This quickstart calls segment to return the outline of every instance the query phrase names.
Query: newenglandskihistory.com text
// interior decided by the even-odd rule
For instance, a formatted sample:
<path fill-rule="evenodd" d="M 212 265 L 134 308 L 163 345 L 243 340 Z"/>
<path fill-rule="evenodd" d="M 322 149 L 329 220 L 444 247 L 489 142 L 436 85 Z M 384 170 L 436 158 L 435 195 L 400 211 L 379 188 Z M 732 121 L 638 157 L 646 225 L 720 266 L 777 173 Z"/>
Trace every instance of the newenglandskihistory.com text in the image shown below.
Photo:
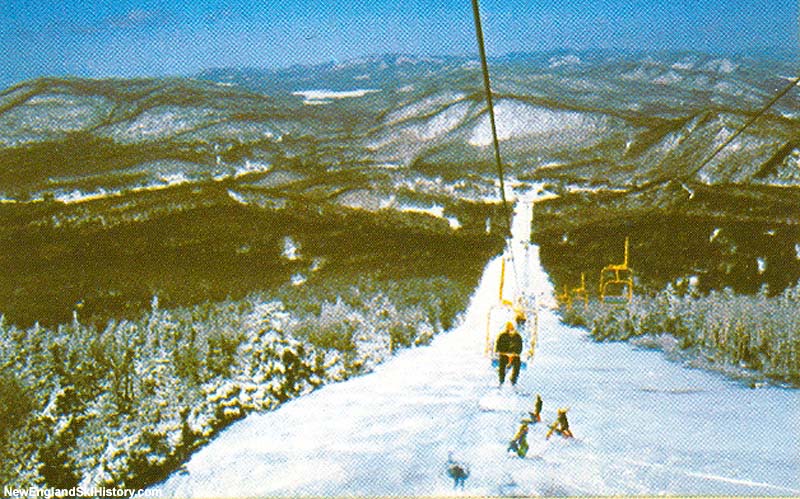
<path fill-rule="evenodd" d="M 160 497 L 160 491 L 153 489 L 134 489 L 98 487 L 75 487 L 62 489 L 53 487 L 46 488 L 42 487 L 27 487 L 23 488 L 8 486 L 4 486 L 3 491 L 3 496 L 8 498 L 12 497 L 21 498 L 39 498 L 96 497 L 130 498 L 149 497 Z"/>

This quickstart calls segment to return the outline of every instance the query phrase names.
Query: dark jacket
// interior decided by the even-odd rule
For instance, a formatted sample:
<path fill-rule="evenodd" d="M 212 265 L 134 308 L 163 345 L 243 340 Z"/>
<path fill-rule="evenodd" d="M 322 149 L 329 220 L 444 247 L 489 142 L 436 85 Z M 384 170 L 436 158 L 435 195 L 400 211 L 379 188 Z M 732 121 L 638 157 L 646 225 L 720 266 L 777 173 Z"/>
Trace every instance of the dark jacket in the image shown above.
<path fill-rule="evenodd" d="M 496 342 L 495 351 L 499 353 L 509 353 L 520 354 L 522 351 L 522 337 L 518 333 L 516 334 L 507 331 L 500 334 Z"/>

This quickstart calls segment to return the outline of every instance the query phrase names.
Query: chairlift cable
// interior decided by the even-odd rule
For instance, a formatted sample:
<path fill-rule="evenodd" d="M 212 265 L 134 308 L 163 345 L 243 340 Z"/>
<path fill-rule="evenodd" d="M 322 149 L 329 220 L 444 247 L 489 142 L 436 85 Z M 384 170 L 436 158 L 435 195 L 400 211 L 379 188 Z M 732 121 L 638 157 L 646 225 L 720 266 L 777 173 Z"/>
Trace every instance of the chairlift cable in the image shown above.
<path fill-rule="evenodd" d="M 489 70 L 486 53 L 480 13 L 479 0 L 472 0 L 475 27 L 481 65 L 486 100 L 494 151 L 494 158 L 496 164 L 504 216 L 508 227 L 508 232 L 505 239 L 513 270 L 517 293 L 521 297 L 523 290 L 520 281 L 521 276 L 518 270 L 516 262 L 513 242 L 511 237 L 512 221 L 512 213 L 509 207 L 509 203 L 506 197 L 503 165 L 501 156 L 496 123 Z M 529 361 L 533 360 L 533 354 L 538 335 L 538 311 L 534 309 L 534 317 L 535 323 L 531 332 L 531 346 L 529 352 Z M 487 336 L 489 333 L 489 321 L 487 317 Z M 500 293 L 502 299 L 502 283 Z M 503 269 L 500 274 L 505 274 Z"/>
<path fill-rule="evenodd" d="M 512 216 L 508 201 L 505 193 L 504 170 L 501 157 L 491 88 L 491 84 L 481 20 L 479 2 L 478 0 L 472 0 L 475 27 L 483 78 L 484 87 L 492 137 L 494 150 L 494 157 L 496 163 L 504 215 L 508 227 L 509 237 L 511 232 L 512 222 Z M 506 242 L 509 252 L 518 291 L 519 289 L 519 276 L 514 255 L 513 246 L 508 236 Z"/>
<path fill-rule="evenodd" d="M 510 229 L 511 215 L 505 193 L 504 176 L 504 171 L 502 163 L 496 125 L 489 70 L 486 53 L 478 0 L 472 0 L 473 11 L 474 15 L 476 34 L 482 71 L 483 80 L 493 142 L 495 160 L 498 172 L 502 200 L 505 214 L 508 220 Z"/>
<path fill-rule="evenodd" d="M 800 77 L 790 80 L 790 84 L 785 87 L 762 108 L 734 133 L 719 146 L 699 165 L 684 175 L 677 178 L 680 180 L 688 180 L 708 164 L 726 147 L 747 128 L 770 109 L 774 104 L 789 92 L 789 91 L 800 83 Z M 631 190 L 631 192 L 640 192 L 649 188 L 655 185 L 662 184 L 669 181 L 670 177 L 663 176 L 644 183 Z M 693 130 L 689 135 L 695 131 Z"/>
<path fill-rule="evenodd" d="M 684 178 L 689 178 L 695 175 L 704 167 L 708 164 L 726 147 L 747 128 L 755 122 L 760 117 L 768 111 L 772 106 L 792 89 L 800 82 L 800 77 L 791 80 L 790 84 L 788 85 L 734 133 L 711 153 L 700 165 L 689 172 Z"/>

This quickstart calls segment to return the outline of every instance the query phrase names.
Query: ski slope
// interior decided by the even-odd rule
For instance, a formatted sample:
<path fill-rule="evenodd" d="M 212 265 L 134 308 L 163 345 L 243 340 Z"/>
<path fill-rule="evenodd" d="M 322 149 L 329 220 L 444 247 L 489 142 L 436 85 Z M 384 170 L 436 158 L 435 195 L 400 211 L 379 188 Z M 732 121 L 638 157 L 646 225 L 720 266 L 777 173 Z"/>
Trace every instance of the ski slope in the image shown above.
<path fill-rule="evenodd" d="M 403 351 L 368 375 L 324 387 L 268 413 L 252 415 L 228 428 L 165 482 L 155 486 L 164 495 L 186 497 L 276 496 L 609 495 L 691 495 L 800 496 L 800 391 L 772 387 L 752 389 L 712 373 L 687 369 L 654 351 L 638 350 L 626 343 L 594 343 L 584 331 L 563 326 L 548 305 L 553 289 L 539 264 L 537 247 L 529 245 L 531 195 L 519 202 L 513 226 L 515 259 L 507 268 L 506 286 L 518 284 L 539 302 L 539 341 L 534 360 L 521 374 L 517 389 L 497 388 L 497 377 L 484 353 L 487 312 L 497 301 L 501 259 L 491 260 L 460 327 L 437 337 L 430 346 Z M 525 460 L 508 454 L 505 449 L 538 392 L 544 400 L 543 423 L 532 426 L 528 438 L 530 450 Z M 546 425 L 555 419 L 557 408 L 567 406 L 575 440 L 545 439 Z M 472 470 L 464 491 L 454 490 L 444 466 L 450 453 Z"/>

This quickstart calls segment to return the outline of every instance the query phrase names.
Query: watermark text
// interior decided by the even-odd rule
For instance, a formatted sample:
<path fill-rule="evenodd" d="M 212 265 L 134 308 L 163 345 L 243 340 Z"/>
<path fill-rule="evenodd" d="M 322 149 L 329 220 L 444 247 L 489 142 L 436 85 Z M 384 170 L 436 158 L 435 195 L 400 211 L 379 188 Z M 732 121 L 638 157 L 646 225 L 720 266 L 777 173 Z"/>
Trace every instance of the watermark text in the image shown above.
<path fill-rule="evenodd" d="M 51 487 L 47 488 L 41 487 L 30 487 L 24 488 L 8 486 L 3 486 L 3 496 L 7 498 L 69 498 L 73 497 L 126 498 L 140 498 L 161 497 L 162 495 L 158 489 L 132 489 L 109 487 L 81 487 L 81 486 L 64 489 Z"/>

